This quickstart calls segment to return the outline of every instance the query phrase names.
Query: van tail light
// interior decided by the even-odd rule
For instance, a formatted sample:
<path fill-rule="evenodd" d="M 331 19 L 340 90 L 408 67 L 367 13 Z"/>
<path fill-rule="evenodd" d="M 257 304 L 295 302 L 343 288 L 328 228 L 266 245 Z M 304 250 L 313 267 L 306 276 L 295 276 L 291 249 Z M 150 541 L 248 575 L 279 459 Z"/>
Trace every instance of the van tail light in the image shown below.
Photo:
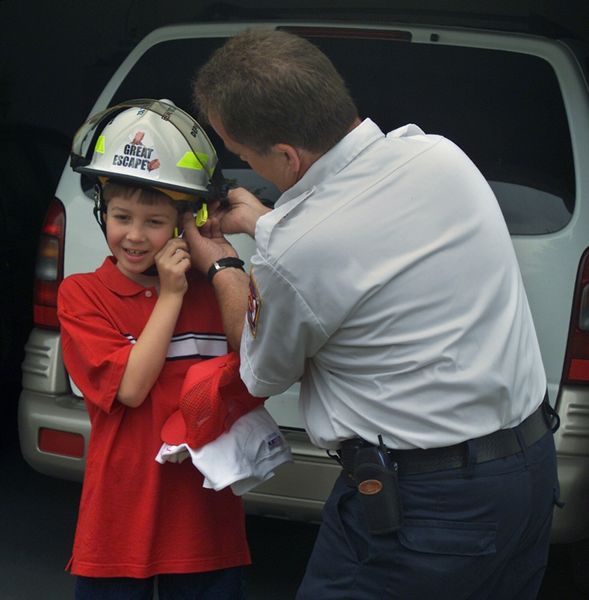
<path fill-rule="evenodd" d="M 589 384 L 589 249 L 586 249 L 581 259 L 576 283 L 565 360 L 563 376 L 563 383 L 575 382 Z"/>
<path fill-rule="evenodd" d="M 65 210 L 63 205 L 58 199 L 54 199 L 49 205 L 41 231 L 36 262 L 33 307 L 33 317 L 35 325 L 41 327 L 55 329 L 59 328 L 57 316 L 57 290 L 63 278 L 65 222 Z"/>

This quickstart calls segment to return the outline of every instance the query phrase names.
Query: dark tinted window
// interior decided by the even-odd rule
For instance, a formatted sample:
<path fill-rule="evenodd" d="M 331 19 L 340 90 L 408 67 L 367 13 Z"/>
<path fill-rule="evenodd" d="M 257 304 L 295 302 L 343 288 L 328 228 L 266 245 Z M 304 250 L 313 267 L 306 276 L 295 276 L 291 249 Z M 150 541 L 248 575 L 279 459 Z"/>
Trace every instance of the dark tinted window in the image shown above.
<path fill-rule="evenodd" d="M 145 98 L 170 99 L 179 107 L 196 116 L 196 112 L 191 96 L 191 83 L 195 76 L 198 68 L 225 39 L 213 38 L 175 40 L 158 44 L 147 51 L 132 69 L 115 94 L 112 104 L 134 98 Z M 223 145 L 213 131 L 208 132 L 220 156 L 223 167 L 243 167 L 244 163 L 229 153 L 225 152 Z"/>
<path fill-rule="evenodd" d="M 495 191 L 512 234 L 540 234 L 560 230 L 570 219 L 574 201 L 574 173 L 569 129 L 560 89 L 553 70 L 545 60 L 530 55 L 479 49 L 378 40 L 326 38 L 312 38 L 314 42 L 328 54 L 344 77 L 357 103 L 361 116 L 372 118 L 385 132 L 410 122 L 417 124 L 427 132 L 445 135 L 463 148 L 487 178 Z M 145 54 L 116 94 L 115 101 L 136 97 L 169 98 L 189 112 L 194 113 L 190 95 L 190 84 L 200 61 L 204 61 L 216 47 L 223 43 L 222 39 L 176 40 L 160 44 Z M 224 151 L 222 143 L 212 134 L 224 168 L 238 168 L 244 164 Z"/>

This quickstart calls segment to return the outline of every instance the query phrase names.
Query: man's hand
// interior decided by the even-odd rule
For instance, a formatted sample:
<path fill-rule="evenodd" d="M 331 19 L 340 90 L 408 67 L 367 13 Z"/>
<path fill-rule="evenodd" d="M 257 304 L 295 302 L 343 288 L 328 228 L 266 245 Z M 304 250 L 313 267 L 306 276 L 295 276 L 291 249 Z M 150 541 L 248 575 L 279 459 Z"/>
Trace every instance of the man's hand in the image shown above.
<path fill-rule="evenodd" d="M 195 226 L 193 217 L 188 213 L 183 215 L 184 238 L 188 241 L 193 267 L 205 274 L 213 263 L 221 258 L 233 256 L 237 256 L 235 250 L 225 238 L 224 234 L 245 233 L 253 238 L 258 218 L 272 209 L 265 206 L 252 194 L 244 188 L 235 188 L 228 191 L 229 208 L 221 208 L 217 202 L 209 203 L 209 217 L 204 226 L 199 229 Z"/>
<path fill-rule="evenodd" d="M 272 210 L 262 204 L 254 195 L 244 188 L 239 187 L 228 191 L 229 208 L 224 210 L 219 214 L 221 229 L 225 234 L 236 233 L 247 233 L 251 238 L 255 237 L 255 229 L 257 221 L 261 216 Z"/>
<path fill-rule="evenodd" d="M 192 266 L 205 275 L 213 263 L 221 258 L 228 257 L 236 257 L 237 253 L 230 243 L 225 238 L 221 230 L 219 219 L 218 215 L 213 212 L 209 217 L 206 224 L 202 228 L 198 229 L 195 224 L 192 214 L 186 212 L 183 216 L 184 239 L 188 242 Z"/>

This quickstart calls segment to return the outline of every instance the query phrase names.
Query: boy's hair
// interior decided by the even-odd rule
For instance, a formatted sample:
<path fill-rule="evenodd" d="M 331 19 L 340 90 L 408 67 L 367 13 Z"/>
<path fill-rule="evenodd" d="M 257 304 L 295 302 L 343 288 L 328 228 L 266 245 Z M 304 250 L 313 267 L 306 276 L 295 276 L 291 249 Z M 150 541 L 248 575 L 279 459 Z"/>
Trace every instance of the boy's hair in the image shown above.
<path fill-rule="evenodd" d="M 150 187 L 141 187 L 110 180 L 109 180 L 102 186 L 102 197 L 105 207 L 113 197 L 117 196 L 125 198 L 130 198 L 139 190 L 140 193 L 138 197 L 138 203 L 152 205 L 164 201 L 170 203 L 174 208 L 178 208 L 177 203 L 169 196 L 162 191 L 158 189 Z"/>
<path fill-rule="evenodd" d="M 275 143 L 284 143 L 314 152 L 325 153 L 345 136 L 358 116 L 357 110 L 342 78 L 326 55 L 314 45 L 305 39 L 289 33 L 272 29 L 258 29 L 246 31 L 232 38 L 214 52 L 209 61 L 200 69 L 193 84 L 194 100 L 200 113 L 199 119 L 207 120 L 211 116 L 219 118 L 230 137 L 262 154 L 267 154 Z"/>

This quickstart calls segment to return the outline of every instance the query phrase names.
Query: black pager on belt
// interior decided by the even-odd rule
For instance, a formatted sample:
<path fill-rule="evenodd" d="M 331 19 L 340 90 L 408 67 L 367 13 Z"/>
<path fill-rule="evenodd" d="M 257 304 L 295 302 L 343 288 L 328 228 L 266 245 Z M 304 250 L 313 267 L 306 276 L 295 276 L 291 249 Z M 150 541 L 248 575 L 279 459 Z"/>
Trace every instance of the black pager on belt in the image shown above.
<path fill-rule="evenodd" d="M 396 465 L 392 462 L 383 443 L 381 436 L 379 434 L 379 445 L 363 447 L 357 450 L 354 461 L 354 468 L 353 475 L 365 513 L 369 532 L 375 535 L 381 535 L 396 532 L 402 525 L 402 515 Z"/>

